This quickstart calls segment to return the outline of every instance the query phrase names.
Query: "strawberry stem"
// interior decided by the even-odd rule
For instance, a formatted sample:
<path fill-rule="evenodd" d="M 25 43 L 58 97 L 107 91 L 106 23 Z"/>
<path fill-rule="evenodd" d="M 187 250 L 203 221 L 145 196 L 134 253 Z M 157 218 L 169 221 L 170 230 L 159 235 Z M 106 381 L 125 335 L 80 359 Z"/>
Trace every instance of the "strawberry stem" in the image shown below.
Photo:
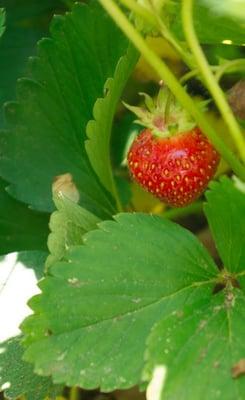
<path fill-rule="evenodd" d="M 228 163 L 236 174 L 243 180 L 245 181 L 245 168 L 216 133 L 216 132 L 206 119 L 205 115 L 198 109 L 195 103 L 180 84 L 178 80 L 165 63 L 161 59 L 147 44 L 143 38 L 135 28 L 128 20 L 119 7 L 115 4 L 113 0 L 99 0 L 102 5 L 115 22 L 132 42 L 144 57 L 148 63 L 158 74 L 163 81 L 166 81 L 169 88 L 184 108 L 186 108 L 196 121 L 200 128 L 210 140 L 219 152 Z"/>
<path fill-rule="evenodd" d="M 186 40 L 191 50 L 196 62 L 197 67 L 209 91 L 212 95 L 221 114 L 229 129 L 230 133 L 232 136 L 242 160 L 245 162 L 245 142 L 241 131 L 238 123 L 235 118 L 229 105 L 225 98 L 224 94 L 222 90 L 218 84 L 213 73 L 212 72 L 205 56 L 198 41 L 195 31 L 193 21 L 193 0 L 186 0 L 182 2 L 182 21 L 183 29 L 185 34 Z"/>
<path fill-rule="evenodd" d="M 171 103 L 173 100 L 173 96 L 170 90 L 168 92 L 166 104 L 164 115 L 165 125 L 168 125 L 169 119 L 170 109 Z"/>

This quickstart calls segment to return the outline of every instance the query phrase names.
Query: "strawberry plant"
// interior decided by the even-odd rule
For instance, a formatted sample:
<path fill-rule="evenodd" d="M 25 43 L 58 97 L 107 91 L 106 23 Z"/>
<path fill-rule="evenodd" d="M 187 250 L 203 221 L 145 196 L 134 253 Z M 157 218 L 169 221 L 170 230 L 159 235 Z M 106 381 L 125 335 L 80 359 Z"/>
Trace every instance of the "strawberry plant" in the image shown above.
<path fill-rule="evenodd" d="M 244 138 L 245 112 L 244 1 L 225 0 L 221 3 L 215 0 L 125 0 L 51 1 L 21 0 L 21 2 L 2 2 L 0 12 L 0 61 L 1 83 L 0 102 L 4 105 L 0 120 L 0 282 L 0 377 L 1 399 L 42 400 L 46 399 L 183 400 L 242 400 L 245 396 L 245 273 L 245 142 Z M 15 100 L 12 86 L 17 79 Z M 35 50 L 32 44 L 39 39 Z"/>

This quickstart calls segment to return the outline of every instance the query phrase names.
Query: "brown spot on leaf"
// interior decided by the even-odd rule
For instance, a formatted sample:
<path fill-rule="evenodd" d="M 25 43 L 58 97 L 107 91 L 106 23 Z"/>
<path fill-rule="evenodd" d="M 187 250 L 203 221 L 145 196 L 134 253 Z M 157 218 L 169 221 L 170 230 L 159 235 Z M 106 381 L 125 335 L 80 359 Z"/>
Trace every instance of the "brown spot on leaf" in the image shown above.
<path fill-rule="evenodd" d="M 45 333 L 45 336 L 52 336 L 53 334 L 52 330 L 48 328 Z"/>
<path fill-rule="evenodd" d="M 233 366 L 231 370 L 232 378 L 236 379 L 243 375 L 245 375 L 245 358 L 241 359 Z"/>

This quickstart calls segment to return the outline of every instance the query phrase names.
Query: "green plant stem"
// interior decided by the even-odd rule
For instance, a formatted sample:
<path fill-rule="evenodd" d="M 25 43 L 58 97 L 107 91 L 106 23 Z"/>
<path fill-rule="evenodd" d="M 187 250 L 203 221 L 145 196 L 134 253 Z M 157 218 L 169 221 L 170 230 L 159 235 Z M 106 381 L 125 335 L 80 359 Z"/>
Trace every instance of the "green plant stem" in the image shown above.
<path fill-rule="evenodd" d="M 183 29 L 185 34 L 186 40 L 193 55 L 195 59 L 197 67 L 209 91 L 212 95 L 221 114 L 229 129 L 230 133 L 232 136 L 242 160 L 245 161 L 245 142 L 241 131 L 239 125 L 236 120 L 231 109 L 228 104 L 226 100 L 223 92 L 219 86 L 211 70 L 204 54 L 199 43 L 194 29 L 193 20 L 193 0 L 183 0 L 182 3 L 182 21 Z"/>
<path fill-rule="evenodd" d="M 151 24 L 154 26 L 156 26 L 156 21 L 155 16 L 151 13 L 144 7 L 142 6 L 134 0 L 120 0 L 121 3 L 131 11 L 133 12 L 139 16 L 143 19 L 150 24 Z"/>
<path fill-rule="evenodd" d="M 194 102 L 179 83 L 178 80 L 163 61 L 151 49 L 120 9 L 112 0 L 99 0 L 105 9 L 109 13 L 116 23 L 144 57 L 148 63 L 158 74 L 161 79 L 166 82 L 169 88 L 184 108 L 186 108 L 196 121 L 199 126 L 214 145 L 219 152 L 228 163 L 236 174 L 243 180 L 245 181 L 245 169 L 239 161 L 216 133 L 203 114 L 196 106 Z"/>
<path fill-rule="evenodd" d="M 245 59 L 237 59 L 228 62 L 220 66 L 219 67 L 215 75 L 216 80 L 219 81 L 225 73 L 229 72 L 230 71 L 235 72 L 241 69 L 243 69 L 245 72 Z"/>
<path fill-rule="evenodd" d="M 202 213 L 203 209 L 203 202 L 201 201 L 197 202 L 196 202 L 188 206 L 181 208 L 176 208 L 165 211 L 161 216 L 168 219 L 176 220 L 176 219 L 184 217 L 195 214 L 199 214 Z"/>
<path fill-rule="evenodd" d="M 169 29 L 167 27 L 158 13 L 154 8 L 154 6 L 155 5 L 151 4 L 153 15 L 155 16 L 156 22 L 156 26 L 158 27 L 159 31 L 162 35 L 173 47 L 179 54 L 188 67 L 191 69 L 195 68 L 195 63 L 193 58 L 189 51 L 186 51 L 176 39 Z"/>
<path fill-rule="evenodd" d="M 209 64 L 209 68 L 214 72 L 215 72 L 215 77 L 218 82 L 221 79 L 224 74 L 231 72 L 235 72 L 240 70 L 244 70 L 245 72 L 245 59 L 237 59 L 235 60 L 229 61 L 221 65 L 216 65 L 210 66 Z M 195 77 L 199 74 L 199 69 L 196 68 L 188 72 L 180 78 L 180 83 L 184 83 L 190 79 L 194 78 Z"/>
<path fill-rule="evenodd" d="M 70 391 L 70 393 L 69 400 L 79 400 L 79 388 L 77 387 L 72 387 Z"/>
<path fill-rule="evenodd" d="M 243 271 L 238 273 L 237 272 L 236 277 L 240 276 L 244 276 L 245 275 L 245 271 Z"/>
<path fill-rule="evenodd" d="M 245 70 L 245 59 L 236 59 L 238 60 L 227 61 L 229 62 L 222 64 L 224 65 L 217 65 L 209 66 L 212 71 L 215 72 L 215 79 L 219 82 L 223 75 L 230 72 L 236 72 L 240 70 Z M 200 70 L 196 68 L 189 71 L 180 78 L 180 83 L 183 84 L 187 82 L 189 80 L 193 78 L 198 77 L 199 71 Z"/>
<path fill-rule="evenodd" d="M 174 99 L 172 94 L 170 90 L 168 93 L 168 94 L 166 102 L 164 117 L 165 123 L 167 124 L 169 120 L 169 116 L 171 104 Z"/>
<path fill-rule="evenodd" d="M 190 71 L 189 71 L 180 78 L 180 83 L 183 84 L 188 81 L 188 80 L 193 78 L 197 76 L 199 74 L 199 70 L 198 69 L 194 69 Z M 210 66 L 210 68 L 214 71 L 216 71 L 221 67 L 217 66 Z"/>
<path fill-rule="evenodd" d="M 191 55 L 191 54 L 184 50 L 180 43 L 178 41 L 164 23 L 158 13 L 154 8 L 153 4 L 150 3 L 149 5 L 152 9 L 152 12 L 144 7 L 135 2 L 135 0 L 119 0 L 124 5 L 131 11 L 138 15 L 140 17 L 147 23 L 151 24 L 154 28 L 158 30 L 162 37 L 166 39 L 180 55 L 189 68 L 194 68 L 195 64 Z"/>

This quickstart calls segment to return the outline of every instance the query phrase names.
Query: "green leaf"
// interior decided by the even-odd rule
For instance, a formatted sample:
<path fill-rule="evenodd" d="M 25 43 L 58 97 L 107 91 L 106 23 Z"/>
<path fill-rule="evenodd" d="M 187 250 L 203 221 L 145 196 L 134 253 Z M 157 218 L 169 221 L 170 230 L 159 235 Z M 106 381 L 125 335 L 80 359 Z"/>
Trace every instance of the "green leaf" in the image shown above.
<path fill-rule="evenodd" d="M 226 40 L 230 41 L 235 45 L 240 45 L 244 44 L 244 26 L 233 19 L 230 13 L 226 15 L 222 15 L 216 12 L 201 0 L 194 1 L 194 22 L 199 41 L 203 44 L 214 44 L 221 43 Z M 175 0 L 175 6 L 172 12 L 173 22 L 172 20 L 171 28 L 180 39 L 184 39 L 181 17 L 181 6 L 182 2 L 179 0 Z"/>
<path fill-rule="evenodd" d="M 32 269 L 38 281 L 39 280 L 44 277 L 44 264 L 47 254 L 46 252 L 36 251 L 22 251 L 17 254 L 17 258 L 18 262 L 20 262 L 27 268 L 28 268 Z"/>
<path fill-rule="evenodd" d="M 59 0 L 42 0 L 41 2 L 38 0 L 1 0 L 1 6 L 5 8 L 6 12 L 6 30 L 0 42 L 0 126 L 2 127 L 4 123 L 2 108 L 4 102 L 11 100 L 16 96 L 16 79 L 23 75 L 26 69 L 26 58 L 35 53 L 35 46 L 37 41 L 43 36 L 48 35 L 48 24 L 51 17 L 61 3 Z"/>
<path fill-rule="evenodd" d="M 46 214 L 39 213 L 30 209 L 25 205 L 15 200 L 7 194 L 5 189 L 6 183 L 0 179 L 0 254 L 6 254 L 14 251 L 31 250 L 47 250 L 48 224 L 49 216 Z"/>
<path fill-rule="evenodd" d="M 135 116 L 131 113 L 126 112 L 120 119 L 116 119 L 113 127 L 112 144 L 112 148 L 113 150 L 112 155 L 112 159 L 114 164 L 116 168 L 120 168 L 122 165 L 126 166 L 126 160 L 127 154 L 131 145 L 133 141 L 137 135 L 142 129 L 142 127 L 134 122 Z"/>
<path fill-rule="evenodd" d="M 159 385 L 157 391 L 148 399 L 161 400 L 194 400 L 198 399 L 207 400 L 214 400 L 218 399 L 227 400 L 235 399 L 240 400 L 244 399 L 245 387 L 244 371 L 245 351 L 245 345 L 244 341 L 245 331 L 244 321 L 245 315 L 244 309 L 245 295 L 244 290 L 232 289 L 211 297 L 209 301 L 202 299 L 188 307 L 181 306 L 176 312 L 156 324 L 148 339 L 148 346 L 146 354 L 146 365 L 143 377 L 149 381 L 155 369 L 155 377 L 157 369 L 164 368 L 166 373 L 165 382 Z"/>
<path fill-rule="evenodd" d="M 6 113 L 9 124 L 9 131 L 2 133 L 0 144 L 2 155 L 0 165 L 0 170 L 3 177 L 11 183 L 9 190 L 12 196 L 31 205 L 35 209 L 47 211 L 52 209 L 51 185 L 55 176 L 67 173 L 71 174 L 80 193 L 80 204 L 91 212 L 103 218 L 111 216 L 115 211 L 114 201 L 107 191 L 103 188 L 90 165 L 84 145 L 86 138 L 86 126 L 89 120 L 93 119 L 93 107 L 96 100 L 102 97 L 105 83 L 109 77 L 113 77 L 119 60 L 126 52 L 129 42 L 96 2 L 92 1 L 89 6 L 78 4 L 74 6 L 72 13 L 68 13 L 65 17 L 59 16 L 55 17 L 51 26 L 51 38 L 40 41 L 38 47 L 38 57 L 30 59 L 28 77 L 19 81 L 17 87 L 18 103 L 9 103 L 6 109 Z"/>
<path fill-rule="evenodd" d="M 244 0 L 223 0 L 221 3 L 220 0 L 202 0 L 203 2 L 207 4 L 207 6 L 211 8 L 212 11 L 218 14 L 225 15 L 226 15 L 230 18 L 235 18 L 239 20 L 243 23 L 243 27 L 244 25 L 245 17 L 245 13 Z"/>
<path fill-rule="evenodd" d="M 66 252 L 66 249 L 72 246 L 82 244 L 83 242 L 83 235 L 90 230 L 95 229 L 100 220 L 99 218 L 70 200 L 60 193 L 53 198 L 57 209 L 51 216 L 50 223 L 50 228 L 51 232 L 48 239 L 48 247 L 51 254 L 49 256 L 46 263 L 46 267 L 47 269 L 56 262 L 62 259 Z"/>
<path fill-rule="evenodd" d="M 13 22 L 20 24 L 24 21 L 28 21 L 28 26 L 35 25 L 34 18 L 38 19 L 39 25 L 41 24 L 39 18 L 46 18 L 49 14 L 54 12 L 56 10 L 60 9 L 64 9 L 62 0 L 42 0 L 41 2 L 38 0 L 0 0 L 7 12 L 8 21 L 12 24 Z"/>
<path fill-rule="evenodd" d="M 14 400 L 24 395 L 26 400 L 43 400 L 44 398 L 55 399 L 57 395 L 62 392 L 62 387 L 53 385 L 51 378 L 41 377 L 33 373 L 33 369 L 31 365 L 22 360 L 23 352 L 24 350 L 21 345 L 21 337 L 19 336 L 0 344 L 0 368 L 1 372 L 0 377 L 0 390 L 6 388 L 3 393 L 7 399 Z"/>
<path fill-rule="evenodd" d="M 205 193 L 208 201 L 204 206 L 204 210 L 208 220 L 210 228 L 225 269 L 234 272 L 239 272 L 244 270 L 245 250 L 245 193 L 243 192 L 236 186 L 234 182 L 226 177 L 224 177 L 218 182 L 213 182 L 210 186 L 211 190 Z"/>
<path fill-rule="evenodd" d="M 217 269 L 207 252 L 192 234 L 170 221 L 144 214 L 119 214 L 114 221 L 108 221 L 100 224 L 100 229 L 92 231 L 84 236 L 84 245 L 72 248 L 66 255 L 67 261 L 56 264 L 50 270 L 52 276 L 48 277 L 39 284 L 43 294 L 32 299 L 30 305 L 35 313 L 26 320 L 22 327 L 26 335 L 27 350 L 25 354 L 25 360 L 35 363 L 35 369 L 41 374 L 52 374 L 55 383 L 64 383 L 70 386 L 77 385 L 88 389 L 100 386 L 102 391 L 110 391 L 116 388 L 125 388 L 139 383 L 144 360 L 145 342 L 154 323 L 184 303 L 191 304 L 196 298 L 210 296 Z"/>
<path fill-rule="evenodd" d="M 2 36 L 5 30 L 5 10 L 2 8 L 0 8 L 0 37 Z"/>
<path fill-rule="evenodd" d="M 104 89 L 106 93 L 105 97 L 96 101 L 94 108 L 94 120 L 89 122 L 87 129 L 87 134 L 89 139 L 86 144 L 87 152 L 92 165 L 97 174 L 104 185 L 111 193 L 115 193 L 114 180 L 112 174 L 110 162 L 110 139 L 113 119 L 118 102 L 127 81 L 135 65 L 138 58 L 138 52 L 130 45 L 125 56 L 120 59 L 116 68 L 113 80 L 111 77 L 106 83 Z"/>

